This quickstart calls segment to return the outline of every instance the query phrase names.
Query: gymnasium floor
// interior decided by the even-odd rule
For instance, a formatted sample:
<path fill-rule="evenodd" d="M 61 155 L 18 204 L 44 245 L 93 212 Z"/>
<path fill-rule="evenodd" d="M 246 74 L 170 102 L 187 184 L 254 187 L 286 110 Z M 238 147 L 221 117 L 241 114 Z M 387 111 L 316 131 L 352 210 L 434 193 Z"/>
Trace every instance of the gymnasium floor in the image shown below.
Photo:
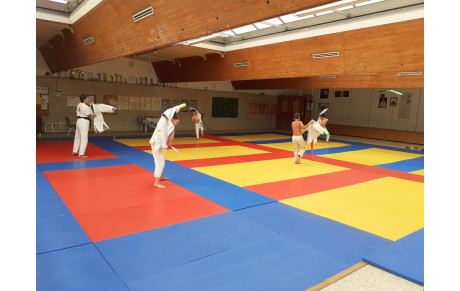
<path fill-rule="evenodd" d="M 320 139 L 312 155 L 308 148 L 299 166 L 294 164 L 290 135 L 282 132 L 209 134 L 198 141 L 189 135 L 177 135 L 173 144 L 181 153 L 168 150 L 164 175 L 172 180 L 163 182 L 168 188 L 160 189 L 153 187 L 154 162 L 146 136 L 118 138 L 90 137 L 87 152 L 90 158 L 83 161 L 71 155 L 73 141 L 68 139 L 37 142 L 37 233 L 36 238 L 37 290 L 305 290 L 366 264 L 359 272 L 373 266 L 402 278 L 423 289 L 424 171 L 423 151 L 413 150 L 334 139 L 327 143 Z M 342 285 L 335 290 L 346 290 Z"/>

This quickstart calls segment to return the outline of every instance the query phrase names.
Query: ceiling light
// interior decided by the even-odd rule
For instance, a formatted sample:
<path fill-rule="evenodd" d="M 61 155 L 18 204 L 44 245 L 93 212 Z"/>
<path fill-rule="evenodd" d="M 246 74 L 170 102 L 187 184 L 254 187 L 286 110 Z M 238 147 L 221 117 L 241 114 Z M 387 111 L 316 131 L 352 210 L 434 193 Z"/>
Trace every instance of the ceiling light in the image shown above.
<path fill-rule="evenodd" d="M 259 22 L 254 24 L 258 29 L 262 29 L 274 26 L 278 26 L 283 24 L 279 18 L 275 18 L 271 19 Z"/>
<path fill-rule="evenodd" d="M 359 3 L 354 5 L 357 7 L 363 6 L 376 3 L 379 2 L 385 1 L 383 0 L 370 0 L 370 1 Z"/>
<path fill-rule="evenodd" d="M 190 44 L 194 44 L 200 42 L 222 36 L 218 33 L 214 33 L 216 34 L 213 34 L 206 36 L 190 40 L 182 42 L 181 44 L 190 45 Z"/>
<path fill-rule="evenodd" d="M 228 37 L 236 35 L 230 30 L 228 30 L 226 31 L 225 31 L 218 33 L 223 37 Z"/>

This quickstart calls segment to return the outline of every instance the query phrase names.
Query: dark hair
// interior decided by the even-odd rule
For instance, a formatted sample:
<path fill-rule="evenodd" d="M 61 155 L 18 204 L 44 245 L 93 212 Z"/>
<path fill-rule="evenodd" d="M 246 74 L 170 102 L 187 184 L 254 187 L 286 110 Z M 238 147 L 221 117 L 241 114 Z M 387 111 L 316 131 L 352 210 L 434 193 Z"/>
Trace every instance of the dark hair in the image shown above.
<path fill-rule="evenodd" d="M 80 101 L 83 102 L 88 96 L 88 94 L 81 94 L 80 97 Z"/>
<path fill-rule="evenodd" d="M 300 113 L 296 112 L 295 114 L 294 112 L 294 119 L 296 119 L 300 118 Z"/>
<path fill-rule="evenodd" d="M 320 117 L 322 117 L 326 118 L 326 115 L 325 114 L 321 114 Z"/>
<path fill-rule="evenodd" d="M 174 119 L 179 119 L 179 116 L 178 118 L 177 113 L 174 113 L 173 117 L 171 118 Z"/>
<path fill-rule="evenodd" d="M 196 114 L 196 110 L 194 109 L 193 109 L 189 112 L 193 113 L 191 112 L 195 112 Z"/>

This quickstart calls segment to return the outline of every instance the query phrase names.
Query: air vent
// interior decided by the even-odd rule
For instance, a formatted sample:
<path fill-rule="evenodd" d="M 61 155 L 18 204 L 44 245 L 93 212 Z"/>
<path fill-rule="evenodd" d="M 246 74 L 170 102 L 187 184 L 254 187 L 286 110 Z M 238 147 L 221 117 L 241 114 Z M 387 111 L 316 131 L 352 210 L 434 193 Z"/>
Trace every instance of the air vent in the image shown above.
<path fill-rule="evenodd" d="M 245 62 L 241 63 L 235 63 L 234 66 L 237 67 L 243 67 L 248 66 L 251 64 L 248 62 Z"/>
<path fill-rule="evenodd" d="M 399 71 L 398 76 L 409 76 L 418 75 L 422 75 L 422 72 L 418 71 L 419 72 L 400 72 Z"/>
<path fill-rule="evenodd" d="M 327 75 L 323 76 L 320 76 L 321 79 L 329 79 L 336 78 L 336 75 Z"/>
<path fill-rule="evenodd" d="M 86 39 L 85 38 L 84 43 L 85 45 L 89 44 L 93 42 L 94 42 L 94 41 L 93 37 L 90 37 Z"/>
<path fill-rule="evenodd" d="M 331 57 L 335 57 L 339 56 L 339 52 L 327 52 L 329 53 L 325 53 L 313 54 L 313 58 L 322 58 Z"/>
<path fill-rule="evenodd" d="M 137 22 L 145 18 L 154 14 L 153 8 L 152 7 L 148 7 L 148 8 L 141 11 L 131 16 L 133 17 L 134 22 Z"/>

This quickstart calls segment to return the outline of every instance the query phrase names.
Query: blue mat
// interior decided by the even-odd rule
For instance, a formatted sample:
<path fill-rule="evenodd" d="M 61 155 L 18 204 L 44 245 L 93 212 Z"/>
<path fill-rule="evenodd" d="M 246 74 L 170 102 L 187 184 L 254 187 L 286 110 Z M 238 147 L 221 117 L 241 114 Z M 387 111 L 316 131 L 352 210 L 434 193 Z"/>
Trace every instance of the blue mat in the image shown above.
<path fill-rule="evenodd" d="M 142 232 L 97 242 L 96 245 L 106 259 L 125 282 L 136 280 L 214 254 L 247 244 L 277 236 L 277 233 L 232 212 L 225 213 Z"/>
<path fill-rule="evenodd" d="M 93 244 L 86 245 L 40 254 L 36 256 L 36 290 L 50 291 L 51 290 L 74 290 L 78 291 L 85 290 L 129 290 L 114 271 L 111 268 Z"/>
<path fill-rule="evenodd" d="M 396 275 L 420 285 L 424 286 L 424 230 L 423 228 L 405 237 L 400 239 L 377 251 L 364 257 L 364 261 L 381 269 Z"/>
<path fill-rule="evenodd" d="M 37 190 L 36 195 L 36 253 L 42 253 L 75 246 L 89 243 L 91 242 L 89 238 L 45 177 L 37 167 L 36 172 L 36 186 Z"/>
<path fill-rule="evenodd" d="M 67 162 L 47 163 L 37 164 L 41 171 L 45 172 L 48 171 L 66 170 L 73 169 L 91 168 L 117 166 L 131 164 L 130 162 L 123 159 L 117 158 L 112 159 L 93 160 L 75 161 Z"/>
<path fill-rule="evenodd" d="M 252 221 L 295 240 L 309 247 L 317 250 L 350 266 L 360 262 L 364 256 L 373 252 L 391 243 L 391 241 L 369 233 L 323 217 L 312 214 L 278 202 L 237 211 L 236 213 L 243 216 Z"/>
<path fill-rule="evenodd" d="M 235 248 L 220 252 L 174 268 L 133 281 L 126 282 L 131 290 L 217 290 L 221 291 L 228 290 L 265 290 L 302 291 L 317 284 L 349 267 L 335 259 L 281 235 L 276 235 L 269 239 L 252 243 L 245 243 Z"/>
<path fill-rule="evenodd" d="M 378 165 L 375 166 L 378 167 L 394 170 L 406 172 L 410 172 L 424 169 L 424 157 L 420 157 L 412 159 L 399 161 L 397 162 Z"/>
<path fill-rule="evenodd" d="M 220 205 L 228 209 L 236 210 L 277 201 L 257 193 L 235 185 L 207 175 L 170 161 L 166 161 L 165 171 L 165 175 L 171 177 L 171 181 L 180 186 Z"/>

